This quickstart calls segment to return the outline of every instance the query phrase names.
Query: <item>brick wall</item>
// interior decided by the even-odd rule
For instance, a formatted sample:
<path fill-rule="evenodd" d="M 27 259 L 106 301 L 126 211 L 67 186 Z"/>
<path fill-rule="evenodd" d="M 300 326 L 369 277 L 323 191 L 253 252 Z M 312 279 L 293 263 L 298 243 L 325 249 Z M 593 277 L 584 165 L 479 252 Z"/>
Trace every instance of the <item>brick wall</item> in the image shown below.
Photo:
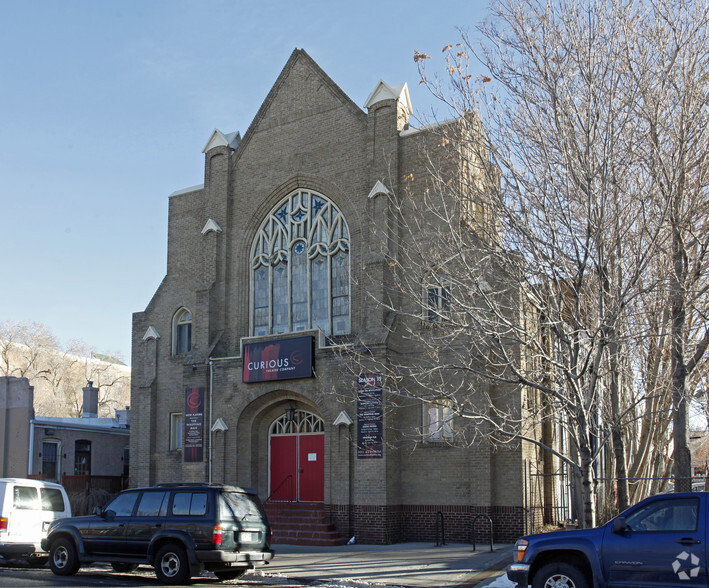
<path fill-rule="evenodd" d="M 475 529 L 475 543 L 480 544 L 490 543 L 490 520 L 492 521 L 493 543 L 513 543 L 524 534 L 524 510 L 522 506 L 494 507 L 487 507 L 465 505 L 455 506 L 441 504 L 439 505 L 391 505 L 387 506 L 361 505 L 327 505 L 327 512 L 341 534 L 350 537 L 354 535 L 358 543 L 371 544 L 386 544 L 398 542 L 428 542 L 435 543 L 445 538 L 446 543 L 472 543 Z"/>

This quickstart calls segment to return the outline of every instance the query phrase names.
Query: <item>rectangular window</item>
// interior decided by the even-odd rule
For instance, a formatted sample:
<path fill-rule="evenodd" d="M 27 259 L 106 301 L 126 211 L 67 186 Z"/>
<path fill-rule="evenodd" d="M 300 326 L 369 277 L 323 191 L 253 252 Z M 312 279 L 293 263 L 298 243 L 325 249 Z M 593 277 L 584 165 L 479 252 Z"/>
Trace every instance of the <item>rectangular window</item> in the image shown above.
<path fill-rule="evenodd" d="M 87 440 L 77 440 L 75 443 L 75 452 L 74 459 L 75 463 L 74 470 L 74 475 L 91 475 L 91 442 Z"/>
<path fill-rule="evenodd" d="M 437 399 L 424 404 L 424 434 L 425 438 L 432 441 L 451 440 L 453 437 L 453 421 L 454 413 L 451 407 L 451 402 L 447 399 Z"/>
<path fill-rule="evenodd" d="M 440 322 L 448 317 L 450 309 L 450 288 L 447 286 L 429 286 L 427 290 L 427 320 L 430 322 Z"/>
<path fill-rule="evenodd" d="M 58 470 L 58 442 L 43 442 L 42 447 L 42 469 L 41 471 L 44 477 L 44 480 L 48 481 L 57 482 L 58 478 L 57 474 Z"/>
<path fill-rule="evenodd" d="M 183 445 L 184 417 L 184 413 L 170 413 L 170 450 L 173 451 L 182 449 Z"/>

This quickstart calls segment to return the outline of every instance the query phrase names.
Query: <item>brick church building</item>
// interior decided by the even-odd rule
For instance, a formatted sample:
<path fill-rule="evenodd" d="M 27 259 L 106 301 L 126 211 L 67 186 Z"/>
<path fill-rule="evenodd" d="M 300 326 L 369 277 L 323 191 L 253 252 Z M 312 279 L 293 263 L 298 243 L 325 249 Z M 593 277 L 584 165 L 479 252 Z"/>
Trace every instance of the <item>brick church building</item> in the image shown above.
<path fill-rule="evenodd" d="M 359 378 L 342 351 L 355 342 L 386 363 L 397 324 L 386 310 L 371 303 L 370 296 L 384 296 L 389 268 L 380 248 L 395 250 L 400 237 L 382 222 L 392 214 L 391 203 L 402 177 L 416 177 L 410 188 L 423 190 L 427 171 L 421 147 L 434 139 L 430 128 L 409 128 L 411 106 L 407 87 L 379 83 L 360 109 L 302 49 L 294 51 L 244 136 L 215 130 L 205 146 L 204 184 L 173 193 L 169 200 L 167 274 L 145 309 L 133 315 L 131 459 L 131 486 L 194 480 L 254 487 L 268 506 L 277 540 L 279 536 L 279 507 L 314 508 L 337 541 L 354 535 L 361 544 L 435 540 L 436 520 L 444 519 L 446 541 L 470 542 L 474 517 L 485 514 L 477 540 L 485 537 L 490 516 L 496 541 L 513 541 L 525 531 L 525 448 L 494 450 L 483 443 L 467 448 L 444 442 L 445 433 L 426 426 L 438 408 L 412 403 L 391 412 L 384 410 L 388 383 L 362 365 Z M 396 445 L 404 430 L 421 437 L 414 447 Z M 301 542 L 308 541 L 301 524 Z"/>

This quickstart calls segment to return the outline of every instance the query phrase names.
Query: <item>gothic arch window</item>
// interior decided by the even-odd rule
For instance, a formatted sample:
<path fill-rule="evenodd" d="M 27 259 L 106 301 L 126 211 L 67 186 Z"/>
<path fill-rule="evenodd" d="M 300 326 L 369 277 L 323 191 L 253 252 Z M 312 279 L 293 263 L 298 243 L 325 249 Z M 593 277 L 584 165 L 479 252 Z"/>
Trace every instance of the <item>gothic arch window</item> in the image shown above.
<path fill-rule="evenodd" d="M 297 190 L 281 201 L 269 214 L 259 229 L 253 243 L 251 253 L 251 332 L 255 336 L 283 333 L 317 328 L 329 335 L 341 335 L 350 333 L 350 285 L 349 230 L 341 211 L 326 197 L 313 191 Z"/>
<path fill-rule="evenodd" d="M 188 353 L 191 349 L 192 323 L 192 316 L 190 311 L 186 308 L 182 308 L 174 315 L 173 322 L 172 336 L 173 346 L 173 355 L 180 355 Z"/>
<path fill-rule="evenodd" d="M 287 415 L 284 415 L 275 420 L 270 426 L 269 435 L 286 435 L 297 434 L 320 433 L 324 433 L 324 422 L 320 417 L 313 413 L 303 410 L 295 410 L 292 419 L 289 419 Z"/>

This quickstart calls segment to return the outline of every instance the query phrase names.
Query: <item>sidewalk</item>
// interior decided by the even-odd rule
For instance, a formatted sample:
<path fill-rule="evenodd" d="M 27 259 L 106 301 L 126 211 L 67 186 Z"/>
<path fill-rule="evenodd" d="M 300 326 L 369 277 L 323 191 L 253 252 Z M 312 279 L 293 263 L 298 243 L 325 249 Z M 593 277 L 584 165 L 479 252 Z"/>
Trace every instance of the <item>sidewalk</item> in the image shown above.
<path fill-rule="evenodd" d="M 513 544 L 494 545 L 492 553 L 489 545 L 477 545 L 477 551 L 473 552 L 471 544 L 449 544 L 437 546 L 431 543 L 400 543 L 391 545 L 348 545 L 332 547 L 314 547 L 277 544 L 273 546 L 276 555 L 269 565 L 258 569 L 263 574 L 284 576 L 290 579 L 309 583 L 340 582 L 348 581 L 394 587 L 435 588 L 470 588 L 501 574 L 505 566 L 511 562 Z"/>

